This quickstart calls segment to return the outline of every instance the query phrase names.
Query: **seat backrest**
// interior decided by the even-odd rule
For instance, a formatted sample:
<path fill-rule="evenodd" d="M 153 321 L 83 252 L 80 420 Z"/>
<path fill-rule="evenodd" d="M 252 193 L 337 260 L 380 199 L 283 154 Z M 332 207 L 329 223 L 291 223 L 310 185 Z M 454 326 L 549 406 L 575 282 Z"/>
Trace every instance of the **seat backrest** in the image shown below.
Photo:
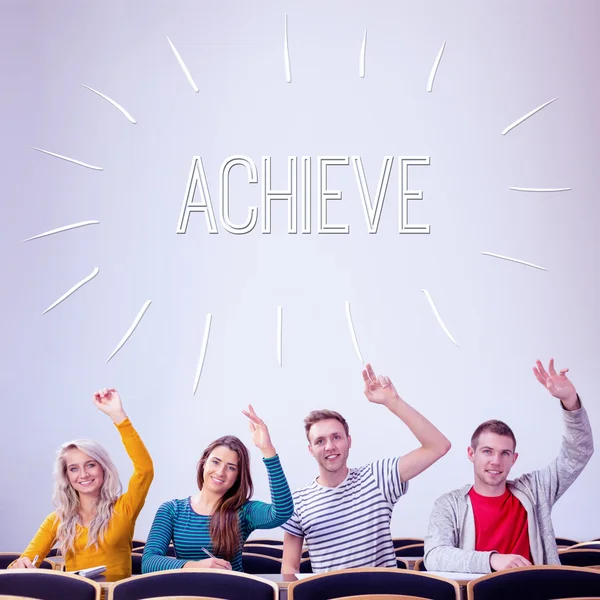
<path fill-rule="evenodd" d="M 7 569 L 9 565 L 21 557 L 21 553 L 17 552 L 0 552 L 0 569 Z M 52 563 L 46 560 L 37 563 L 36 566 L 42 569 L 48 569 L 52 570 L 54 567 Z"/>
<path fill-rule="evenodd" d="M 131 552 L 131 561 L 132 575 L 138 575 L 142 574 L 142 560 L 143 554 L 139 553 Z"/>
<path fill-rule="evenodd" d="M 180 569 L 135 576 L 117 582 L 110 588 L 108 600 L 144 600 L 150 598 L 169 596 L 195 596 L 200 592 L 204 597 L 228 600 L 277 600 L 278 594 L 278 586 L 273 582 L 243 573 L 217 569 Z"/>
<path fill-rule="evenodd" d="M 424 544 L 424 540 L 420 538 L 393 538 L 392 541 L 395 549 L 410 545 L 420 544 Z"/>
<path fill-rule="evenodd" d="M 186 595 L 184 596 L 180 595 L 175 596 L 163 596 L 150 598 L 146 598 L 143 600 L 218 600 L 220 599 L 213 596 L 194 596 Z M 2 600 L 1 596 L 0 600 Z"/>
<path fill-rule="evenodd" d="M 575 540 L 568 538 L 564 538 L 556 537 L 555 539 L 558 547 L 569 547 L 578 544 L 579 542 Z"/>
<path fill-rule="evenodd" d="M 365 595 L 353 596 L 348 596 L 337 598 L 335 600 L 428 600 L 427 598 L 414 596 L 410 595 L 388 594 L 369 594 Z"/>
<path fill-rule="evenodd" d="M 271 556 L 277 558 L 283 558 L 283 547 L 281 546 L 270 545 L 256 544 L 248 544 L 248 543 L 243 546 L 243 552 L 247 552 L 255 554 L 259 554 L 267 556 Z"/>
<path fill-rule="evenodd" d="M 600 549 L 580 549 L 568 548 L 570 549 L 559 551 L 559 558 L 562 565 L 586 567 L 593 566 L 600 566 Z"/>
<path fill-rule="evenodd" d="M 282 560 L 274 557 L 244 552 L 242 554 L 242 566 L 244 573 L 255 574 L 272 574 L 281 573 L 282 564 Z"/>
<path fill-rule="evenodd" d="M 41 600 L 62 600 L 66 599 L 89 600 L 100 600 L 101 586 L 96 582 L 76 575 L 54 570 L 30 569 L 12 569 L 0 571 L 0 594 L 13 595 L 18 595 L 26 597 L 31 597 Z"/>
<path fill-rule="evenodd" d="M 568 547 L 569 550 L 582 549 L 600 549 L 600 541 L 590 541 L 586 542 L 583 542 L 577 543 Z"/>
<path fill-rule="evenodd" d="M 506 570 L 481 577 L 469 582 L 467 586 L 467 595 L 469 600 L 549 600 L 559 598 L 571 598 L 579 596 L 600 596 L 600 572 L 592 569 L 566 566 L 560 566 L 540 565 Z"/>
<path fill-rule="evenodd" d="M 250 539 L 246 540 L 246 544 L 259 544 L 264 545 L 283 546 L 283 540 L 272 539 L 264 538 L 258 538 L 254 539 Z"/>
<path fill-rule="evenodd" d="M 310 558 L 302 558 L 300 564 L 300 573 L 312 573 L 312 567 L 311 563 Z"/>
<path fill-rule="evenodd" d="M 405 557 L 416 556 L 420 557 L 424 556 L 424 544 L 422 543 L 405 546 L 395 549 L 395 553 L 396 557 Z"/>
<path fill-rule="evenodd" d="M 588 596 L 584 597 L 566 598 L 562 598 L 552 599 L 555 600 L 600 600 L 600 596 L 596 596 L 590 597 L 592 596 Z"/>
<path fill-rule="evenodd" d="M 291 583 L 288 588 L 288 600 L 326 600 L 351 596 L 386 594 L 399 594 L 437 600 L 458 600 L 460 596 L 460 589 L 458 583 L 435 576 L 406 570 L 385 568 L 354 568 L 325 573 Z"/>

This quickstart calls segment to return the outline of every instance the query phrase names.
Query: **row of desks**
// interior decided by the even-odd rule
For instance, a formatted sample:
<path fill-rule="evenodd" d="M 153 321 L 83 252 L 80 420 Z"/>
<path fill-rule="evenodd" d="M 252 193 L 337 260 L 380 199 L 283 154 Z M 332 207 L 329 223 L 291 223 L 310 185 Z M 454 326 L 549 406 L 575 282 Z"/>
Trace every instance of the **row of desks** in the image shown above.
<path fill-rule="evenodd" d="M 289 584 L 301 578 L 309 577 L 311 574 L 302 574 L 297 576 L 293 574 L 257 574 L 256 576 L 276 583 L 279 589 L 279 600 L 287 600 L 287 589 Z M 428 572 L 428 573 L 456 581 L 459 585 L 465 598 L 466 587 L 469 581 L 482 575 L 477 575 L 462 573 Z M 109 581 L 103 574 L 93 579 L 102 587 L 102 599 L 108 598 L 108 592 L 117 580 Z M 63 566 L 63 561 L 62 557 L 51 557 L 46 559 L 54 563 L 57 570 L 62 570 Z M 411 568 L 419 557 L 404 557 Z"/>

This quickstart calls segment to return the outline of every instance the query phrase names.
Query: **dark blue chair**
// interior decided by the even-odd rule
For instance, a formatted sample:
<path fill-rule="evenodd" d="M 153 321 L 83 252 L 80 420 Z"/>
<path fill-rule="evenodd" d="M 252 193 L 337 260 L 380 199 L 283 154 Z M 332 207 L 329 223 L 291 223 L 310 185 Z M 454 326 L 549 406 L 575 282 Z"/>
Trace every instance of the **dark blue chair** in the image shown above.
<path fill-rule="evenodd" d="M 142 552 L 146 544 L 146 541 L 133 539 L 135 540 L 132 540 L 132 551 L 135 552 Z"/>
<path fill-rule="evenodd" d="M 0 569 L 6 570 L 11 563 L 20 558 L 21 554 L 22 553 L 0 552 Z M 52 563 L 46 560 L 37 563 L 36 566 L 42 569 L 48 569 L 52 570 L 54 568 Z"/>
<path fill-rule="evenodd" d="M 300 564 L 300 568 L 299 572 L 302 573 L 312 573 L 312 567 L 311 563 L 310 558 L 306 557 L 308 558 L 302 558 Z"/>
<path fill-rule="evenodd" d="M 600 541 L 590 541 L 586 542 L 583 542 L 577 543 L 567 548 L 568 550 L 583 549 L 588 549 L 592 550 L 593 549 L 597 550 L 600 549 Z"/>
<path fill-rule="evenodd" d="M 582 567 L 600 566 L 600 549 L 580 549 L 571 548 L 559 552 L 559 558 L 562 565 Z"/>
<path fill-rule="evenodd" d="M 243 547 L 243 552 L 258 554 L 269 556 L 282 559 L 283 555 L 283 546 L 268 545 L 256 544 L 252 544 L 246 543 Z"/>
<path fill-rule="evenodd" d="M 600 572 L 591 569 L 563 566 L 542 565 L 536 566 L 510 569 L 481 577 L 468 583 L 467 588 L 468 600 L 546 600 L 600 596 Z"/>
<path fill-rule="evenodd" d="M 243 573 L 216 569 L 179 569 L 181 570 L 165 571 L 136 576 L 119 581 L 110 589 L 109 600 L 142 600 L 148 598 L 158 598 L 162 596 L 194 596 L 211 597 L 226 600 L 278 600 L 278 588 L 276 583 Z"/>
<path fill-rule="evenodd" d="M 419 538 L 393 538 L 392 541 L 393 541 L 394 549 L 397 549 L 406 546 L 418 544 L 424 544 L 424 540 Z"/>
<path fill-rule="evenodd" d="M 558 538 L 555 538 L 557 546 L 569 547 L 580 543 L 575 540 L 567 538 L 562 538 L 556 537 Z"/>
<path fill-rule="evenodd" d="M 142 561 L 143 553 L 136 553 L 132 552 L 131 557 L 131 564 L 132 572 L 131 570 L 132 575 L 138 575 L 142 574 Z"/>
<path fill-rule="evenodd" d="M 424 557 L 424 543 L 419 543 L 400 547 L 395 549 L 394 551 L 397 558 L 408 557 Z"/>
<path fill-rule="evenodd" d="M 258 538 L 254 539 L 250 539 L 246 540 L 246 544 L 257 544 L 264 545 L 283 546 L 283 540 L 272 539 L 262 538 Z"/>
<path fill-rule="evenodd" d="M 246 552 L 242 552 L 242 566 L 244 573 L 253 574 L 274 574 L 281 573 L 282 563 L 281 559 L 270 556 Z"/>
<path fill-rule="evenodd" d="M 350 596 L 393 594 L 412 596 L 434 600 L 458 600 L 460 596 L 460 589 L 458 583 L 434 576 L 401 569 L 379 568 L 355 568 L 329 572 L 291 583 L 288 588 L 288 600 L 328 600 Z"/>
<path fill-rule="evenodd" d="M 91 580 L 75 575 L 59 571 L 42 569 L 12 569 L 0 571 L 0 595 L 12 595 L 43 600 L 99 600 L 101 592 L 100 584 Z"/>

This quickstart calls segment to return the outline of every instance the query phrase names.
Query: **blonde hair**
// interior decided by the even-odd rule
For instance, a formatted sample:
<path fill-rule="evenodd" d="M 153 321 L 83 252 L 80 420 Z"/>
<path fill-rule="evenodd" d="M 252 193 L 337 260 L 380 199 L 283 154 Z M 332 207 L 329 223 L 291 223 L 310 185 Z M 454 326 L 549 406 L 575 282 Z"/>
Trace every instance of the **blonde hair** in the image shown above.
<path fill-rule="evenodd" d="M 77 536 L 77 525 L 79 521 L 80 500 L 78 492 L 74 490 L 68 479 L 65 455 L 70 449 L 78 449 L 86 454 L 99 463 L 103 470 L 104 478 L 100 493 L 96 503 L 96 513 L 88 528 L 88 539 L 86 548 L 92 545 L 98 546 L 98 542 L 102 541 L 113 513 L 114 504 L 122 492 L 122 488 L 117 469 L 107 452 L 99 443 L 92 440 L 82 439 L 68 442 L 59 447 L 54 466 L 54 479 L 55 483 L 53 499 L 59 524 L 57 531 L 57 540 L 60 552 L 64 556 L 69 550 L 74 551 L 74 542 Z"/>

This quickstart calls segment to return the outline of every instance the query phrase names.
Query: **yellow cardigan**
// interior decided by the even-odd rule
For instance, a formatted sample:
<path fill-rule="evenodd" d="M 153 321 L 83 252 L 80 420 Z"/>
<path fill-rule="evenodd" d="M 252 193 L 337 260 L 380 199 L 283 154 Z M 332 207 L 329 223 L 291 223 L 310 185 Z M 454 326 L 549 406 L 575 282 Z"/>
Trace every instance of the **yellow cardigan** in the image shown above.
<path fill-rule="evenodd" d="M 131 575 L 131 547 L 136 520 L 143 506 L 154 475 L 152 459 L 138 434 L 129 420 L 126 419 L 117 426 L 126 450 L 133 463 L 134 471 L 130 479 L 127 491 L 119 497 L 114 506 L 113 513 L 103 540 L 98 542 L 98 548 L 94 545 L 86 548 L 88 537 L 88 528 L 76 525 L 79 533 L 74 542 L 74 551 L 68 551 L 65 557 L 66 571 L 74 571 L 95 566 L 106 565 L 107 569 L 105 575 L 109 577 L 127 577 Z M 57 515 L 54 511 L 44 521 L 35 536 L 21 556 L 33 560 L 38 554 L 38 564 L 44 559 L 57 540 L 56 535 L 59 523 Z"/>

